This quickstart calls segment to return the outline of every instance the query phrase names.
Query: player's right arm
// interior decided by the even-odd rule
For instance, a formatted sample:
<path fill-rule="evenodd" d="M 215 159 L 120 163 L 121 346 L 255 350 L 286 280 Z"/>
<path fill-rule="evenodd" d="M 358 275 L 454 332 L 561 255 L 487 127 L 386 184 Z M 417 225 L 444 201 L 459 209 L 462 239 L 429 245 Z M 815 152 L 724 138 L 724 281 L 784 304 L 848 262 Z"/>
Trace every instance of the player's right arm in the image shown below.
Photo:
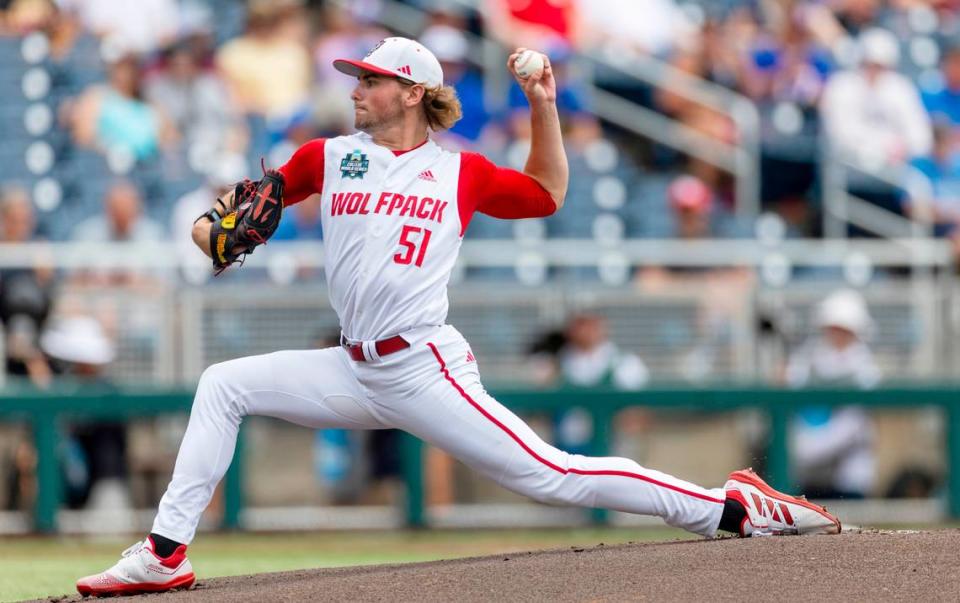
<path fill-rule="evenodd" d="M 557 210 L 563 205 L 568 186 L 569 174 L 568 163 L 563 146 L 558 109 L 556 104 L 557 92 L 553 71 L 548 57 L 543 55 L 544 68 L 540 73 L 536 73 L 527 78 L 522 78 L 517 75 L 514 63 L 516 59 L 525 49 L 519 47 L 508 59 L 507 66 L 526 96 L 530 106 L 531 118 L 531 147 L 523 173 L 537 181 L 552 197 Z"/>
<path fill-rule="evenodd" d="M 321 192 L 323 183 L 325 139 L 320 138 L 307 142 L 298 149 L 287 163 L 279 169 L 284 178 L 285 185 L 283 199 L 283 206 L 295 205 L 311 194 Z M 212 251 L 210 247 L 210 233 L 214 223 L 206 219 L 199 219 L 193 224 L 192 238 L 197 247 L 208 256 L 212 258 Z M 225 215 L 227 209 L 233 209 L 232 197 L 235 191 L 231 190 L 227 195 L 215 201 L 213 208 L 221 215 Z"/>

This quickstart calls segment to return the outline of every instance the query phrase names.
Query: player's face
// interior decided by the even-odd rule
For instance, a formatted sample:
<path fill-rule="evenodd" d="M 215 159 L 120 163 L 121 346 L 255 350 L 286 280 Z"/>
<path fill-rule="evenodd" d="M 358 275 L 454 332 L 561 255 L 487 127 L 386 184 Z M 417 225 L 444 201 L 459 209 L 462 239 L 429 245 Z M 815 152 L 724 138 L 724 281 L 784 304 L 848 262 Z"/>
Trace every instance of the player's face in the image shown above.
<path fill-rule="evenodd" d="M 386 128 L 396 123 L 402 118 L 404 111 L 402 100 L 403 86 L 394 78 L 365 73 L 358 77 L 358 82 L 351 95 L 355 108 L 355 128 L 368 133 Z"/>

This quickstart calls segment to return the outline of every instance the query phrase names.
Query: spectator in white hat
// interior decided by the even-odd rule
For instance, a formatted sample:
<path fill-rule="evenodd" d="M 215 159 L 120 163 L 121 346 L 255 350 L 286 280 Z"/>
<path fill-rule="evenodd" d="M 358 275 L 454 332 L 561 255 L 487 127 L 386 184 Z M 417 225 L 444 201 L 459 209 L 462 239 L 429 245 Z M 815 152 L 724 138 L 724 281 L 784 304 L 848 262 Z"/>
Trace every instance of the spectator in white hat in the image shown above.
<path fill-rule="evenodd" d="M 795 471 L 803 490 L 808 496 L 820 498 L 863 497 L 870 494 L 874 486 L 876 463 L 872 448 L 873 422 L 862 407 L 852 406 L 833 408 L 826 406 L 811 406 L 800 409 L 791 425 L 790 451 Z M 793 388 L 812 386 L 830 386 L 872 389 L 880 382 L 881 374 L 867 343 L 875 328 L 863 297 L 854 290 L 839 290 L 822 301 L 815 311 L 814 320 L 818 332 L 790 357 L 786 372 L 786 383 Z"/>
<path fill-rule="evenodd" d="M 92 509 L 114 512 L 129 509 L 131 504 L 128 486 L 127 447 L 126 425 L 123 421 L 98 419 L 76 423 L 71 426 L 69 444 L 78 447 L 83 453 L 75 456 L 68 453 L 65 463 L 68 505 L 75 508 L 83 506 Z M 98 320 L 87 316 L 72 316 L 55 319 L 40 339 L 41 347 L 61 373 L 83 387 L 109 391 L 113 387 L 105 371 L 117 356 L 115 347 Z"/>
<path fill-rule="evenodd" d="M 929 153 L 932 143 L 931 123 L 916 87 L 909 79 L 896 71 L 899 60 L 899 43 L 895 35 L 885 29 L 873 28 L 861 34 L 858 41 L 859 68 L 838 72 L 829 79 L 823 94 L 821 109 L 826 133 L 831 143 L 838 151 L 874 164 L 879 168 L 886 164 L 900 164 L 913 157 Z"/>

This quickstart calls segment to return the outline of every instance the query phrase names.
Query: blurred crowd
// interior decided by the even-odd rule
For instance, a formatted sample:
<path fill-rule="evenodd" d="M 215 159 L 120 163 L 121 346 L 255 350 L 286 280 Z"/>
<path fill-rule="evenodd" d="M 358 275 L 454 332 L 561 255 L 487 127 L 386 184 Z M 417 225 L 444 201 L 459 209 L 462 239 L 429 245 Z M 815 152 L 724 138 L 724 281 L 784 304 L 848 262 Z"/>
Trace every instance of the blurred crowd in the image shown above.
<path fill-rule="evenodd" d="M 408 0 L 402 3 L 427 12 L 418 39 L 435 53 L 464 105 L 464 117 L 452 130 L 435 135 L 446 148 L 482 151 L 500 164 L 522 167 L 531 137 L 525 99 L 503 70 L 487 72 L 477 35 L 493 40 L 504 51 L 520 45 L 548 53 L 560 84 L 558 102 L 572 169 L 571 200 L 561 214 L 529 228 L 477 218 L 468 237 L 586 238 L 613 246 L 627 238 L 707 239 L 752 237 L 754 224 L 737 213 L 736 177 L 716 165 L 602 120 L 593 111 L 592 91 L 605 90 L 726 145 L 741 145 L 749 134 L 734 114 L 697 101 L 697 82 L 719 85 L 750 100 L 759 114 L 760 209 L 777 217 L 789 237 L 821 237 L 824 209 L 822 159 L 833 155 L 849 165 L 849 191 L 894 214 L 930 223 L 934 234 L 952 240 L 960 257 L 960 0 L 479 0 L 475 2 Z M 331 68 L 334 57 L 359 57 L 392 32 L 381 24 L 394 3 L 377 0 L 0 0 L 0 79 L 9 91 L 0 115 L 5 144 L 0 149 L 0 241 L 175 242 L 177 254 L 196 259 L 188 227 L 232 182 L 258 173 L 261 156 L 269 166 L 281 165 L 304 141 L 353 131 L 352 80 Z M 138 295 L 155 291 L 164 275 L 92 270 L 61 276 L 38 255 L 34 267 L 0 270 L 0 306 L 8 374 L 24 375 L 42 387 L 63 373 L 94 382 L 107 380 L 119 320 L 130 321 L 145 340 L 155 335 L 156 323 L 89 306 L 61 308 L 59 321 L 50 320 L 62 286 L 124 289 Z M 852 497 L 876 491 L 870 418 L 860 409 L 805 408 L 792 427 L 798 470 L 809 492 Z M 872 321 L 861 297 L 842 291 L 822 301 L 807 342 L 794 333 L 786 345 L 796 350 L 780 369 L 782 384 L 845 383 L 871 389 L 881 380 L 869 346 Z M 533 344 L 530 371 L 542 385 L 639 389 L 655 378 L 641 357 L 612 343 L 603 316 L 584 313 Z M 717 347 L 729 336 L 729 319 L 751 294 L 755 275 L 745 268 L 648 267 L 625 277 L 652 298 L 684 287 L 702 292 L 704 302 L 695 319 L 696 343 L 682 360 L 682 376 L 697 382 L 711 375 Z M 110 423 L 74 426 L 64 467 L 75 467 L 71 504 L 84 504 L 97 480 L 109 485 L 124 477 L 124 432 Z M 314 196 L 286 212 L 275 239 L 295 241 L 322 240 L 320 199 Z M 318 472 L 344 489 L 351 468 L 333 456 L 358 443 L 331 432 L 318 438 Z M 589 414 L 571 408 L 551 419 L 557 441 L 574 451 L 589 447 Z M 657 87 L 629 75 L 642 56 L 670 65 Z M 371 474 L 395 478 L 397 467 L 376 465 Z M 19 451 L 17 469 L 29 473 L 30 452 Z M 639 413 L 627 422 L 642 431 L 651 419 Z M 71 336 L 86 354 L 71 357 Z M 361 444 L 392 449 L 395 441 Z"/>
<path fill-rule="evenodd" d="M 907 454 L 899 454 L 895 467 L 881 480 L 879 466 L 875 419 L 867 409 L 856 405 L 833 407 L 828 404 L 810 404 L 795 408 L 789 425 L 788 442 L 793 475 L 802 493 L 813 498 L 859 499 L 879 495 L 895 498 L 930 496 L 939 482 L 938 470 L 917 463 Z M 808 327 L 779 333 L 788 352 L 775 369 L 774 385 L 791 389 L 820 388 L 871 390 L 882 385 L 883 377 L 873 350 L 877 327 L 864 297 L 853 289 L 838 289 L 819 300 L 805 321 Z M 611 339 L 607 319 L 593 312 L 572 315 L 561 329 L 545 331 L 528 350 L 528 369 L 540 387 L 593 388 L 636 392 L 639 400 L 650 383 L 650 372 L 641 357 L 620 347 Z M 548 428 L 556 445 L 572 453 L 590 454 L 594 429 L 591 412 L 575 407 L 556 411 Z M 617 416 L 617 429 L 633 442 L 648 442 L 665 416 L 639 408 L 628 408 Z M 752 464 L 761 472 L 765 466 L 769 433 L 765 424 L 746 431 Z M 632 453 L 642 465 L 645 461 L 642 450 Z"/>
<path fill-rule="evenodd" d="M 473 3 L 407 0 L 427 14 L 419 37 L 438 57 L 464 105 L 464 120 L 437 138 L 448 147 L 479 150 L 508 164 L 521 163 L 529 129 L 522 93 L 499 73 L 484 71 L 476 35 L 492 39 L 504 49 L 524 45 L 549 53 L 560 83 L 559 102 L 571 162 L 595 167 L 581 173 L 601 173 L 613 142 L 615 174 L 626 191 L 606 182 L 589 205 L 595 210 L 614 209 L 621 226 L 605 222 L 584 233 L 560 217 L 547 223 L 547 236 L 603 236 L 596 231 L 624 230 L 623 237 L 671 237 L 684 212 L 699 213 L 709 225 L 700 236 L 745 236 L 750 224 L 734 224 L 735 180 L 725 169 L 600 121 L 590 109 L 594 85 L 651 109 L 726 144 L 742 144 L 748 134 L 733 113 L 702 104 L 688 91 L 692 80 L 717 84 L 752 100 L 760 115 L 761 205 L 781 217 L 791 235 L 819 236 L 822 210 L 820 161 L 826 144 L 851 162 L 850 190 L 897 214 L 933 221 L 935 233 L 959 241 L 957 134 L 960 121 L 960 4 L 949 0 L 726 0 L 722 2 L 631 0 L 598 3 L 581 0 L 487 0 Z M 352 132 L 351 81 L 331 68 L 335 56 L 361 56 L 390 31 L 380 24 L 389 14 L 387 2 L 167 0 L 131 3 L 120 0 L 6 0 L 0 4 L 0 35 L 25 42 L 20 49 L 27 64 L 44 66 L 46 75 L 23 79 L 24 95 L 44 100 L 52 116 L 37 108 L 23 118 L 51 148 L 52 159 L 35 150 L 20 174 L 8 163 L 0 181 L 51 175 L 61 190 L 37 186 L 32 192 L 39 207 L 72 206 L 80 213 L 97 210 L 89 196 L 105 200 L 109 181 L 121 179 L 138 190 L 140 213 L 159 223 L 136 232 L 180 232 L 192 189 L 210 190 L 254 169 L 260 157 L 279 165 L 306 139 Z M 284 236 L 296 239 L 319 238 L 317 203 L 290 212 Z M 672 66 L 658 88 L 629 75 L 631 66 L 644 54 Z M 70 229 L 69 212 L 56 211 L 39 220 L 45 235 L 55 239 L 87 236 L 90 231 Z M 676 180 L 704 190 L 704 200 L 678 207 L 667 202 L 666 188 Z M 83 180 L 105 179 L 98 187 Z"/>

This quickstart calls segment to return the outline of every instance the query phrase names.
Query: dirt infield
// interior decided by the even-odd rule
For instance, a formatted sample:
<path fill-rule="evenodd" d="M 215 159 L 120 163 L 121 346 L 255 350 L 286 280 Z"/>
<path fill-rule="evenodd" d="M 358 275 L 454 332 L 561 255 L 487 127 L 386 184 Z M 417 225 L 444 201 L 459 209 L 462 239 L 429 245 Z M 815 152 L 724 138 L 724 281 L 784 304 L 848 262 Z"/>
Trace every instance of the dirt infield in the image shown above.
<path fill-rule="evenodd" d="M 822 601 L 876 600 L 957 601 L 960 588 L 960 531 L 954 530 L 922 532 L 869 531 L 832 536 L 686 541 L 563 549 L 425 563 L 311 570 L 201 580 L 192 591 L 149 596 L 150 602 L 239 601 L 593 601 L 718 599 L 722 600 L 759 601 L 799 599 Z M 45 601 L 81 601 L 81 597 L 51 598 Z"/>

